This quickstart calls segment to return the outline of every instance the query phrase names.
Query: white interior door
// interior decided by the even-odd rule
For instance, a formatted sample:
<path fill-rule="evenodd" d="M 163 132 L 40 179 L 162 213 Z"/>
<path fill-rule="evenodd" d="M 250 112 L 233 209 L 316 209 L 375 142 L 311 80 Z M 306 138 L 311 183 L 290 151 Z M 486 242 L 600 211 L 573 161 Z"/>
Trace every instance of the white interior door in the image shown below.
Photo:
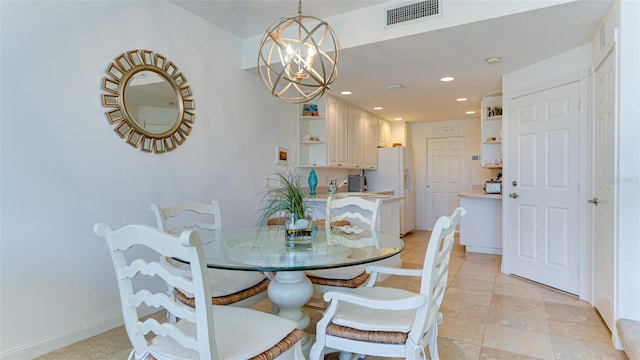
<path fill-rule="evenodd" d="M 579 98 L 580 84 L 576 82 L 540 92 L 527 95 L 513 100 L 509 109 L 508 120 L 510 124 L 509 139 L 510 169 L 511 179 L 505 179 L 505 201 L 508 201 L 509 221 L 510 269 L 513 274 L 574 294 L 579 293 L 579 236 L 580 232 L 579 215 Z"/>
<path fill-rule="evenodd" d="M 594 247 L 594 299 L 596 308 L 609 328 L 613 329 L 614 260 L 614 215 L 613 198 L 615 165 L 614 147 L 616 83 L 615 62 L 615 52 L 611 51 L 596 70 L 595 77 L 595 106 L 594 143 L 591 161 L 592 165 L 593 193 L 594 197 L 591 201 L 593 205 L 592 217 L 593 221 L 592 236 Z"/>
<path fill-rule="evenodd" d="M 427 138 L 427 201 L 426 206 L 427 228 L 432 229 L 438 217 L 445 215 L 450 215 L 459 203 L 458 193 L 468 190 L 467 179 L 467 172 L 468 166 L 467 162 L 466 137 L 447 137 L 445 138 Z"/>

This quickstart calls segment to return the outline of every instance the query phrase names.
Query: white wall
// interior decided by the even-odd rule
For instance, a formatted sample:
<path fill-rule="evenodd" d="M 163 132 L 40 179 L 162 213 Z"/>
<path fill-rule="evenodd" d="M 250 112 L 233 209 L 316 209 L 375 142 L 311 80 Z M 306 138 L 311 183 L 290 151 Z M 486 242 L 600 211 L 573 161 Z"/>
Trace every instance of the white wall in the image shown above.
<path fill-rule="evenodd" d="M 468 190 L 471 190 L 473 185 L 479 186 L 483 186 L 485 181 L 495 177 L 499 170 L 484 169 L 480 165 L 480 161 L 477 160 L 471 161 L 471 155 L 480 153 L 480 118 L 469 120 L 459 120 L 413 123 L 408 124 L 410 128 L 409 142 L 414 154 L 416 185 L 416 228 L 422 230 L 428 229 L 429 225 L 426 218 L 427 202 L 428 195 L 427 188 L 427 138 L 455 136 L 465 136 L 468 140 L 468 149 L 467 150 L 469 163 L 468 174 Z M 434 129 L 441 127 L 457 127 L 459 132 L 453 133 L 434 133 Z"/>
<path fill-rule="evenodd" d="M 640 21 L 640 2 L 633 0 L 620 1 L 620 35 L 619 88 L 620 96 L 619 100 L 618 157 L 618 172 L 616 179 L 618 186 L 617 226 L 618 238 L 618 247 L 617 251 L 618 261 L 618 317 L 640 321 L 640 242 L 640 185 L 640 118 L 640 66 Z"/>
<path fill-rule="evenodd" d="M 112 266 L 105 243 L 91 232 L 93 225 L 101 220 L 117 228 L 129 223 L 154 223 L 149 206 L 153 200 L 166 205 L 186 199 L 207 201 L 213 198 L 220 200 L 225 226 L 253 225 L 258 204 L 254 197 L 275 165 L 275 145 L 292 149 L 292 160 L 295 165 L 295 106 L 273 99 L 264 89 L 257 76 L 241 69 L 241 41 L 190 13 L 164 1 L 124 2 L 117 1 L 51 2 L 2 2 L 0 6 L 2 30 L 1 169 L 0 349 L 2 358 L 30 358 L 113 327 L 120 323 L 120 304 Z M 107 66 L 120 54 L 131 49 L 149 49 L 165 56 L 179 67 L 192 87 L 196 106 L 196 123 L 185 143 L 168 154 L 143 153 L 127 144 L 113 131 L 105 116 L 101 101 L 101 85 Z"/>

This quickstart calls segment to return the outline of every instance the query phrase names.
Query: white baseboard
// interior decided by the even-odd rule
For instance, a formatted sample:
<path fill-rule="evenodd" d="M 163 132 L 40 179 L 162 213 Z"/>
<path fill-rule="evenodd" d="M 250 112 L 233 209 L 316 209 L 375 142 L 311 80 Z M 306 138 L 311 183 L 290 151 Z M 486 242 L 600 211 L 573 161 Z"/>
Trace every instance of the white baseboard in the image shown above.
<path fill-rule="evenodd" d="M 0 354 L 0 360 L 19 360 L 32 359 L 75 343 L 110 330 L 123 325 L 123 319 L 121 314 L 100 320 L 96 322 L 52 337 L 38 342 L 8 350 Z M 144 316 L 149 315 L 158 311 L 158 309 L 152 307 L 148 307 L 140 311 Z"/>
<path fill-rule="evenodd" d="M 107 331 L 117 327 L 123 325 L 122 315 L 107 318 L 96 322 L 41 341 L 16 348 L 7 351 L 0 354 L 0 360 L 19 360 L 32 359 L 96 335 Z"/>

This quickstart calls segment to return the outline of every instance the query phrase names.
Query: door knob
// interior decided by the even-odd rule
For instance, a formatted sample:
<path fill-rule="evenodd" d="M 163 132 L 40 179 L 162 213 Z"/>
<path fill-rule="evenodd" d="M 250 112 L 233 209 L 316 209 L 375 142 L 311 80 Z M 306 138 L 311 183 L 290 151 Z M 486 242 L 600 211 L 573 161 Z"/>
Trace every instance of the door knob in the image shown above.
<path fill-rule="evenodd" d="M 598 199 L 599 198 L 595 197 L 586 201 L 589 203 L 591 203 L 595 205 L 598 205 Z"/>
<path fill-rule="evenodd" d="M 509 196 L 515 199 L 516 198 L 519 196 L 517 193 L 513 192 L 509 194 Z"/>

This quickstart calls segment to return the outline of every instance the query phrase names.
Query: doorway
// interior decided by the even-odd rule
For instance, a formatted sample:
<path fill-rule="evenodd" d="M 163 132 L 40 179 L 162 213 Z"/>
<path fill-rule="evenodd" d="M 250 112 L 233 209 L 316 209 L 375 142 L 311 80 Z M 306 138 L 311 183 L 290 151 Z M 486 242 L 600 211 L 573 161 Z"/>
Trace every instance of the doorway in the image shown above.
<path fill-rule="evenodd" d="M 427 138 L 427 167 L 427 197 L 426 210 L 427 228 L 432 229 L 437 219 L 441 216 L 446 215 L 450 215 L 459 203 L 458 193 L 468 190 L 468 186 L 467 182 L 469 165 L 467 161 L 467 139 L 463 136 L 449 137 Z"/>
<path fill-rule="evenodd" d="M 615 234 L 614 229 L 614 196 L 615 152 L 616 86 L 615 45 L 595 70 L 595 114 L 593 128 L 593 147 L 591 155 L 592 173 L 592 190 L 593 198 L 588 201 L 592 204 L 592 242 L 594 246 L 594 305 L 609 328 L 614 333 L 614 286 L 615 282 L 614 265 Z"/>
<path fill-rule="evenodd" d="M 576 81 L 512 99 L 508 112 L 508 118 L 510 123 L 508 152 L 511 156 L 508 162 L 509 174 L 506 184 L 504 201 L 507 201 L 508 217 L 509 265 L 511 273 L 574 294 L 579 294 L 580 286 L 580 154 L 580 82 Z"/>

